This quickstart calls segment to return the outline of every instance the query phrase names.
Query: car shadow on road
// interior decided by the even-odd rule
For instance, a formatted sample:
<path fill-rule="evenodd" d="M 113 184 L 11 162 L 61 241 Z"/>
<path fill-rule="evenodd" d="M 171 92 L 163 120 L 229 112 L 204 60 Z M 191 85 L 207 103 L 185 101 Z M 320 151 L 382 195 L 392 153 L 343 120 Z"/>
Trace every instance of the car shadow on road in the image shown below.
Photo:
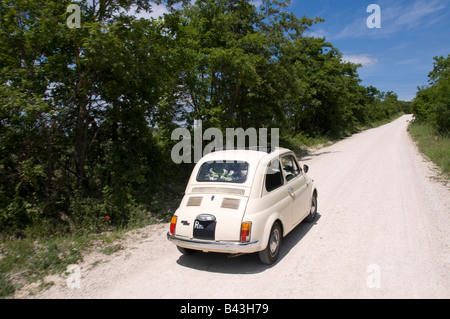
<path fill-rule="evenodd" d="M 297 244 L 301 243 L 301 239 L 317 224 L 321 216 L 317 212 L 316 219 L 313 223 L 308 223 L 302 222 L 285 237 L 283 239 L 279 257 L 276 263 L 269 265 L 262 264 L 259 259 L 259 253 L 245 254 L 237 256 L 233 256 L 228 254 L 214 253 L 206 253 L 200 252 L 190 255 L 181 255 L 177 261 L 177 263 L 181 266 L 202 271 L 213 272 L 227 274 L 252 274 L 259 273 L 276 266 Z"/>

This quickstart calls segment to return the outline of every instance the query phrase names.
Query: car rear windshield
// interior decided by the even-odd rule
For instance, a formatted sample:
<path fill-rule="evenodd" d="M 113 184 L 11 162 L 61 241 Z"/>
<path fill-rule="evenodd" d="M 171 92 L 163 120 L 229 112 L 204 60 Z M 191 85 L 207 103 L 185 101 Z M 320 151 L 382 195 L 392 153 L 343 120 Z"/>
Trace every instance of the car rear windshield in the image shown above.
<path fill-rule="evenodd" d="M 249 166 L 247 162 L 239 161 L 209 161 L 202 164 L 197 177 L 197 182 L 220 182 L 239 183 L 243 183 L 247 180 L 248 166 Z"/>

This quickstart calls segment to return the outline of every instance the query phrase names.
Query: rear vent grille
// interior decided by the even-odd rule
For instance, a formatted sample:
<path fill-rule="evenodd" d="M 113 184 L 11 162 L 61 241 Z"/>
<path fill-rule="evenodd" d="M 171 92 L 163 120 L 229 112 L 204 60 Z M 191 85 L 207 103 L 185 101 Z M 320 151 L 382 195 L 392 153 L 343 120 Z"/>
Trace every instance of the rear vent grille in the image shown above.
<path fill-rule="evenodd" d="M 192 190 L 193 193 L 222 193 L 240 195 L 244 195 L 246 190 L 242 189 L 232 188 L 220 187 L 194 187 Z"/>
<path fill-rule="evenodd" d="M 190 197 L 188 200 L 186 207 L 187 206 L 200 206 L 202 201 L 202 197 Z"/>
<path fill-rule="evenodd" d="M 238 209 L 240 204 L 241 199 L 225 198 L 224 198 L 221 205 L 221 208 Z"/>

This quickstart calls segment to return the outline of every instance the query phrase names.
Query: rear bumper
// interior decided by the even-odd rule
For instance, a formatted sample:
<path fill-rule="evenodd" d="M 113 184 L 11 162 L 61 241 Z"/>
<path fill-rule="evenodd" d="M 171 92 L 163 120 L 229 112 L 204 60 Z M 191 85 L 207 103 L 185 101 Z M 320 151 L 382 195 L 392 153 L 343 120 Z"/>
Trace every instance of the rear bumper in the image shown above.
<path fill-rule="evenodd" d="M 172 242 L 176 245 L 180 247 L 202 251 L 207 252 L 234 253 L 249 253 L 256 252 L 261 250 L 258 241 L 246 242 L 247 243 L 235 242 L 221 242 L 198 240 L 193 240 L 185 238 L 173 236 L 168 231 L 167 236 L 168 240 Z"/>

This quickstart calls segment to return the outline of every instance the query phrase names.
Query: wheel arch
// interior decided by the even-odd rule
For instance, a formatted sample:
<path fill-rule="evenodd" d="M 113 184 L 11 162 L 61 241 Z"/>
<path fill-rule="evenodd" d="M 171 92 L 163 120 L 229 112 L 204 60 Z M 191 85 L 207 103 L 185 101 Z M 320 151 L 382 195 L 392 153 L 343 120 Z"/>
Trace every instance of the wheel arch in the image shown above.
<path fill-rule="evenodd" d="M 316 186 L 314 185 L 313 184 L 312 191 L 311 195 L 314 196 L 315 193 L 316 197 L 317 199 L 318 197 L 318 191 Z"/>
<path fill-rule="evenodd" d="M 264 227 L 263 235 L 261 239 L 261 249 L 265 249 L 269 240 L 270 233 L 273 225 L 275 224 L 273 223 L 278 223 L 280 226 L 283 238 L 286 234 L 287 235 L 285 232 L 286 228 L 281 217 L 278 213 L 275 213 L 268 219 L 267 220 Z"/>

